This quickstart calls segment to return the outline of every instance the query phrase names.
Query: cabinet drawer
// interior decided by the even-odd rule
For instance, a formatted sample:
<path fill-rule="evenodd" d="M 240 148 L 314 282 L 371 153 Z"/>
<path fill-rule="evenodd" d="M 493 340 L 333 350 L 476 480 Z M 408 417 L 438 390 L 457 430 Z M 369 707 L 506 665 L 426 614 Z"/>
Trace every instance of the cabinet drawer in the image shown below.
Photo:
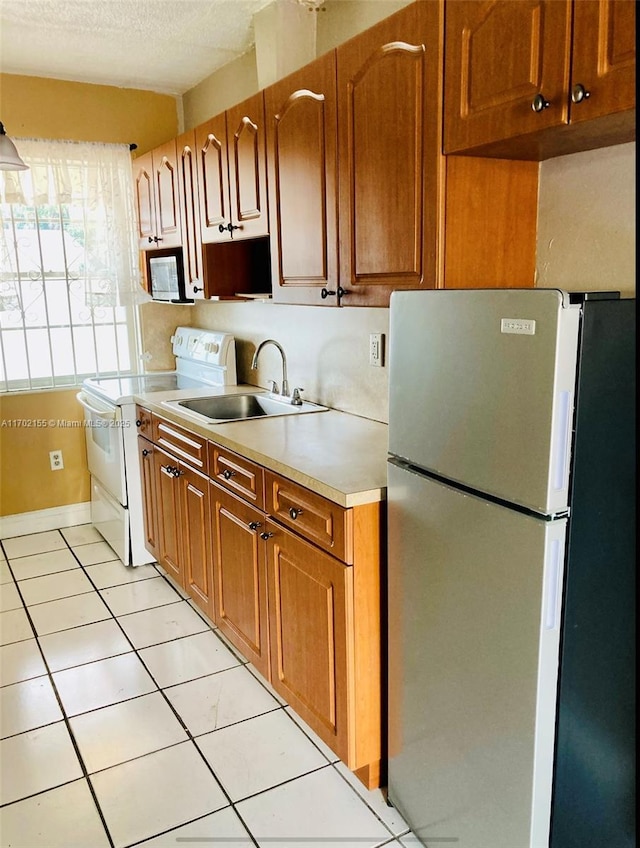
<path fill-rule="evenodd" d="M 207 440 L 183 428 L 153 414 L 153 441 L 158 445 L 168 450 L 176 456 L 189 464 L 197 470 L 207 473 Z"/>
<path fill-rule="evenodd" d="M 353 564 L 352 511 L 344 508 L 298 484 L 278 475 L 266 471 L 266 498 L 265 511 L 309 541 L 329 552 L 342 561 Z"/>
<path fill-rule="evenodd" d="M 209 476 L 228 490 L 238 495 L 261 509 L 264 503 L 264 471 L 260 466 L 214 443 L 208 442 Z"/>
<path fill-rule="evenodd" d="M 153 439 L 152 413 L 143 407 L 136 405 L 136 423 L 138 434 L 144 436 L 149 439 Z"/>

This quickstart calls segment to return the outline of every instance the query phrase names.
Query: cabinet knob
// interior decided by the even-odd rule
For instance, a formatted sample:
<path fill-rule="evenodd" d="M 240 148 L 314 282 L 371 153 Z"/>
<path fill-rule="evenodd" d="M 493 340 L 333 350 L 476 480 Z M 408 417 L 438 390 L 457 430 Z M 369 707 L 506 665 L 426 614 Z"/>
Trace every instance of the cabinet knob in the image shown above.
<path fill-rule="evenodd" d="M 339 286 L 337 290 L 338 299 L 346 296 L 350 294 L 350 290 L 345 289 L 341 286 Z"/>
<path fill-rule="evenodd" d="M 234 225 L 230 222 L 227 227 L 228 231 L 231 233 L 235 230 L 242 229 L 242 225 Z"/>
<path fill-rule="evenodd" d="M 195 294 L 199 292 L 204 290 L 203 287 L 193 286 L 193 293 Z"/>
<path fill-rule="evenodd" d="M 262 526 L 262 522 L 257 521 L 253 521 L 248 524 L 248 528 L 253 531 L 257 529 Z"/>
<path fill-rule="evenodd" d="M 237 474 L 235 473 L 237 472 L 227 469 L 223 471 L 222 475 L 225 480 L 229 480 L 230 479 Z"/>
<path fill-rule="evenodd" d="M 571 92 L 571 99 L 573 103 L 579 103 L 589 98 L 591 94 L 582 84 L 578 83 L 579 84 L 574 85 Z"/>
<path fill-rule="evenodd" d="M 151 454 L 151 451 L 145 448 L 145 449 L 142 450 L 142 456 L 146 457 L 147 456 Z"/>
<path fill-rule="evenodd" d="M 227 231 L 227 227 L 224 225 L 219 223 L 218 230 L 221 233 L 225 233 L 223 232 Z"/>
<path fill-rule="evenodd" d="M 260 534 L 260 538 L 265 541 L 274 536 L 274 533 L 270 532 L 264 532 Z"/>
<path fill-rule="evenodd" d="M 338 293 L 334 290 L 329 290 L 324 287 L 321 290 L 320 294 L 322 299 L 325 299 L 330 296 L 334 296 Z"/>
<path fill-rule="evenodd" d="M 550 107 L 550 102 L 540 93 L 534 97 L 532 102 L 531 107 L 534 112 L 539 113 Z"/>
<path fill-rule="evenodd" d="M 148 239 L 148 243 L 153 243 L 153 237 L 149 236 Z"/>
<path fill-rule="evenodd" d="M 140 419 L 136 419 L 136 427 L 141 427 L 142 425 L 142 420 Z"/>
<path fill-rule="evenodd" d="M 303 514 L 303 510 L 300 508 L 291 507 L 289 510 L 289 515 L 292 520 L 296 520 L 299 515 Z"/>

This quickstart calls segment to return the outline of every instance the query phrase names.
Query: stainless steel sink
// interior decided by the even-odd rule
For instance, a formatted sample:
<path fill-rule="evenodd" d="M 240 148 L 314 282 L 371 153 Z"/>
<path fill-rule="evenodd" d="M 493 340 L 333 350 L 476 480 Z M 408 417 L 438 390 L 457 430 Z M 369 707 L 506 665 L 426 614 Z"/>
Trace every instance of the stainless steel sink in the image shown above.
<path fill-rule="evenodd" d="M 220 424 L 225 422 L 270 417 L 326 411 L 327 408 L 305 401 L 298 405 L 292 404 L 289 398 L 275 399 L 269 392 L 218 396 L 188 399 L 176 401 L 163 401 L 165 405 L 208 423 Z"/>

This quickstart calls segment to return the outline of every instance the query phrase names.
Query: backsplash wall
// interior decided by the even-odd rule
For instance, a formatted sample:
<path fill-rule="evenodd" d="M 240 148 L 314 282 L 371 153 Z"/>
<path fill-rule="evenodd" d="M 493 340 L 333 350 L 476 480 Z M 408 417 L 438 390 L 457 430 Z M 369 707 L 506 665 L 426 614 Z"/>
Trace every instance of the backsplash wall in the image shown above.
<path fill-rule="evenodd" d="M 388 385 L 386 359 L 382 368 L 368 365 L 369 333 L 383 333 L 388 340 L 389 310 L 369 308 L 321 308 L 256 302 L 244 303 L 199 303 L 194 309 L 194 322 L 197 326 L 231 332 L 236 336 L 238 381 L 268 388 L 271 378 L 281 385 L 282 367 L 280 353 L 271 345 L 261 352 L 257 371 L 251 371 L 250 364 L 257 345 L 264 339 L 273 338 L 284 348 L 287 359 L 289 386 L 303 388 L 305 399 L 378 421 L 388 422 Z"/>

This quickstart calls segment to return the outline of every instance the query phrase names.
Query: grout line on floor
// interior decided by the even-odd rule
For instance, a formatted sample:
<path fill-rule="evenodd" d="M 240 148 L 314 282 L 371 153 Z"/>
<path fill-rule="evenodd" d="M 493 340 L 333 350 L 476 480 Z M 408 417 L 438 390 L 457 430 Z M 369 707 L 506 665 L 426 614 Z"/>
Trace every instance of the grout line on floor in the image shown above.
<path fill-rule="evenodd" d="M 249 838 L 254 845 L 260 845 L 236 807 L 237 804 L 266 793 L 274 789 L 294 782 L 299 779 L 323 770 L 329 766 L 338 773 L 346 785 L 350 788 L 354 795 L 389 833 L 390 837 L 375 843 L 378 847 L 390 845 L 403 836 L 411 835 L 409 828 L 396 835 L 375 810 L 341 772 L 337 767 L 337 763 L 329 759 L 327 755 L 307 732 L 302 724 L 298 723 L 286 709 L 289 705 L 275 697 L 269 685 L 246 659 L 238 655 L 237 650 L 219 630 L 214 623 L 210 621 L 198 607 L 183 596 L 174 584 L 172 578 L 156 563 L 152 563 L 155 573 L 162 578 L 169 584 L 176 594 L 176 600 L 168 603 L 116 615 L 102 596 L 102 592 L 123 585 L 131 585 L 132 581 L 98 588 L 91 577 L 90 570 L 93 566 L 103 564 L 99 563 L 82 564 L 73 549 L 93 543 L 88 542 L 73 546 L 62 536 L 65 543 L 89 580 L 94 590 L 105 605 L 109 615 L 100 621 L 114 621 L 131 649 L 126 652 L 83 662 L 52 672 L 44 654 L 40 641 L 44 637 L 54 634 L 44 634 L 40 636 L 36 631 L 34 623 L 29 611 L 29 607 L 25 602 L 8 557 L 7 561 L 10 572 L 17 588 L 32 631 L 33 636 L 21 641 L 26 641 L 30 638 L 35 638 L 38 649 L 43 660 L 47 675 L 52 686 L 82 771 L 82 775 L 88 786 L 111 848 L 114 848 L 114 842 L 97 798 L 92 781 L 92 776 L 156 753 L 189 742 L 194 746 L 205 766 L 215 780 L 227 802 L 223 807 L 169 828 L 159 833 L 149 834 L 143 839 L 127 844 L 126 848 L 141 845 L 151 839 L 170 833 L 179 828 L 206 818 L 214 813 L 227 807 L 231 808 L 239 819 L 247 832 Z M 261 716 L 267 715 L 278 710 L 283 710 L 293 724 L 324 758 L 327 762 L 315 768 L 243 797 L 237 801 L 232 801 L 221 780 L 200 749 L 198 742 L 204 737 L 221 730 L 243 724 Z M 144 697 L 155 692 L 160 692 L 164 700 L 186 734 L 185 739 L 168 745 L 164 745 L 156 750 L 123 761 L 89 773 L 72 730 L 70 722 L 74 718 Z M 197 735 L 191 732 L 167 696 L 166 691 L 191 682 L 222 673 L 238 667 L 245 667 L 250 672 L 252 677 L 273 699 L 274 705 L 273 709 L 235 721 L 221 728 L 216 728 Z M 126 655 L 130 653 L 134 653 L 156 688 L 152 693 L 147 692 L 113 703 L 91 709 L 73 716 L 68 716 L 57 689 L 53 675 L 64 671 L 68 671 L 108 659 Z M 222 669 L 161 688 L 145 662 L 140 652 L 152 647 L 169 644 L 208 631 L 213 632 L 220 639 L 220 643 L 232 653 L 238 664 L 230 669 Z M 175 604 L 185 600 L 191 609 L 195 612 L 206 627 L 206 629 L 193 634 L 179 636 L 141 648 L 136 648 L 124 629 L 120 619 L 124 619 L 129 616 Z M 45 790 L 12 801 L 2 806 L 8 806 L 50 791 L 59 787 L 50 787 Z M 88 622 L 63 630 L 53 632 L 60 633 L 76 630 L 77 628 L 101 622 Z M 77 597 L 90 592 L 84 592 L 77 595 L 69 595 L 63 597 Z M 52 572 L 51 574 L 66 573 L 72 569 L 65 569 L 61 572 Z M 43 601 L 30 606 L 37 606 L 50 601 Z M 76 781 L 67 781 L 59 786 L 67 785 Z M 37 728 L 30 728 L 26 733 Z M 105 562 L 112 562 L 115 560 L 105 560 Z M 50 576 L 48 575 L 33 575 L 37 576 Z M 64 600 L 60 598 L 51 600 Z M 45 675 L 34 675 L 38 677 Z M 48 722 L 54 724 L 59 722 Z"/>

